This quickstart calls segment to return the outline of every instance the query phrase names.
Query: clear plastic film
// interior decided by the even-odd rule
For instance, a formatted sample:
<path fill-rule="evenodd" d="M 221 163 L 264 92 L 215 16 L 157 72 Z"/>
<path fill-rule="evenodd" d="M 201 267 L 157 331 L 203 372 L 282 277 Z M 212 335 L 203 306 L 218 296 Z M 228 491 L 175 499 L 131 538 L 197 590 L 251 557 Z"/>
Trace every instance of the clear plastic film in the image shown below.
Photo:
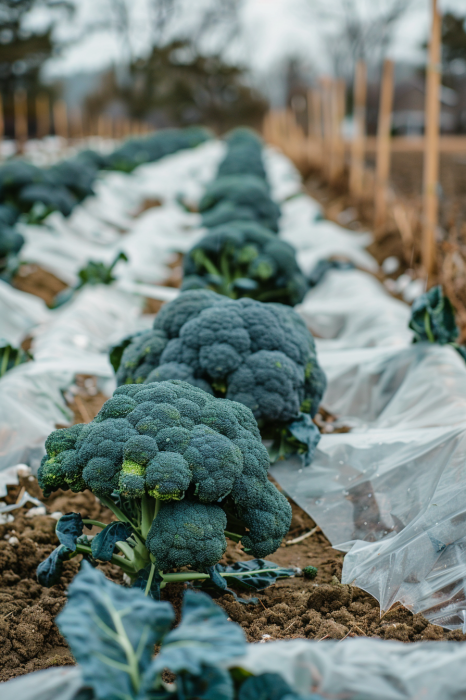
<path fill-rule="evenodd" d="M 322 338 L 317 341 L 319 361 L 329 379 L 322 405 L 342 423 L 352 428 L 351 432 L 322 436 L 312 466 L 306 469 L 298 460 L 279 463 L 272 468 L 272 473 L 288 494 L 313 517 L 336 547 L 346 552 L 342 582 L 352 583 L 375 595 L 383 611 L 399 601 L 415 612 L 422 612 L 429 621 L 449 628 L 466 627 L 466 553 L 466 462 L 466 364 L 453 347 L 428 344 L 411 344 L 412 332 L 408 329 L 409 307 L 390 297 L 379 282 L 364 272 L 354 271 L 329 271 L 322 283 L 309 293 L 299 310 L 310 329 Z"/>
<path fill-rule="evenodd" d="M 355 638 L 337 642 L 300 640 L 248 645 L 248 655 L 234 659 L 234 666 L 245 669 L 255 675 L 263 673 L 279 673 L 297 694 L 308 695 L 314 692 L 324 700 L 441 700 L 461 700 L 466 686 L 466 647 L 454 642 L 437 642 L 411 644 Z M 50 669 L 22 676 L 2 684 L 2 700 L 75 700 L 83 686 L 80 670 L 77 666 Z"/>

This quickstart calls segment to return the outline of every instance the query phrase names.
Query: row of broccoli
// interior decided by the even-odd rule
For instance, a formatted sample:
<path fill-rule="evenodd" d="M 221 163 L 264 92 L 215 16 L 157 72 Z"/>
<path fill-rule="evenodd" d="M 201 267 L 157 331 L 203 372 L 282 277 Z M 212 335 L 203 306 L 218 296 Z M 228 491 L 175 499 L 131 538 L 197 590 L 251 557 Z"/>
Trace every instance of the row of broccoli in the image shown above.
<path fill-rule="evenodd" d="M 199 204 L 203 225 L 210 230 L 186 255 L 183 262 L 184 279 L 182 289 L 209 289 L 233 298 L 247 297 L 266 302 L 273 301 L 294 306 L 302 300 L 308 288 L 307 282 L 296 261 L 295 248 L 277 237 L 280 209 L 276 202 L 272 199 L 262 157 L 262 143 L 254 133 L 245 129 L 237 129 L 226 138 L 227 152 L 218 169 L 216 178 L 207 188 Z"/>
<path fill-rule="evenodd" d="M 39 581 L 51 586 L 59 579 L 64 561 L 78 554 L 118 564 L 136 586 L 158 600 L 162 588 L 170 581 L 205 580 L 222 592 L 232 574 L 219 565 L 229 539 L 240 543 L 254 559 L 247 576 L 291 575 L 263 559 L 276 550 L 290 527 L 291 509 L 287 500 L 268 478 L 270 458 L 262 439 L 269 440 L 271 451 L 279 456 L 301 451 L 309 464 L 320 435 L 312 420 L 318 409 L 327 381 L 317 361 L 314 339 L 299 316 L 290 306 L 253 299 L 247 294 L 235 299 L 231 289 L 187 289 L 158 313 L 151 330 L 126 338 L 110 352 L 119 387 L 91 423 L 55 431 L 46 440 L 46 453 L 37 476 L 45 496 L 58 489 L 91 490 L 118 518 L 110 525 L 97 524 L 102 531 L 90 541 L 82 529 L 90 524 L 74 513 L 63 517 L 56 526 L 60 545 L 38 569 Z M 225 220 L 208 235 L 217 236 L 220 228 L 236 227 L 248 243 L 241 249 L 252 271 L 255 264 L 270 292 L 277 291 L 276 269 L 269 280 L 264 271 L 273 269 L 273 252 L 282 266 L 286 261 L 276 234 L 279 210 L 271 198 L 262 161 L 260 141 L 249 132 L 237 131 L 230 136 L 226 158 L 219 166 L 219 176 L 201 200 L 201 211 L 220 211 Z M 222 274 L 240 281 L 234 240 L 231 258 L 218 262 Z M 262 253 L 251 241 L 270 241 Z M 250 169 L 255 175 L 242 176 L 243 169 Z M 265 221 L 273 230 L 264 229 Z"/>
<path fill-rule="evenodd" d="M 74 207 L 86 197 L 93 194 L 93 187 L 99 170 L 103 169 L 130 172 L 140 164 L 154 161 L 185 148 L 195 147 L 209 138 L 208 131 L 197 127 L 184 129 L 172 129 L 154 133 L 148 136 L 129 139 L 109 155 L 103 155 L 91 150 L 84 150 L 71 159 L 65 160 L 47 169 L 37 167 L 26 161 L 13 159 L 0 167 L 0 278 L 9 280 L 17 267 L 17 256 L 24 242 L 23 236 L 14 229 L 15 225 L 21 216 L 31 224 L 40 221 L 53 211 L 59 211 L 65 216 L 70 215 Z"/>

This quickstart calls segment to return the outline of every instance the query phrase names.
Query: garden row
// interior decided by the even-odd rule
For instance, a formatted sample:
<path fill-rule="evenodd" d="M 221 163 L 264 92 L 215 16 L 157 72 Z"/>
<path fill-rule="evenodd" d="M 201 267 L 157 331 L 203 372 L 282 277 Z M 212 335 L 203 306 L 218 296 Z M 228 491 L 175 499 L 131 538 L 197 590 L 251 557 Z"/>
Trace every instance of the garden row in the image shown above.
<path fill-rule="evenodd" d="M 372 265 L 358 237 L 331 229 L 320 251 L 296 224 L 301 209 L 309 217 L 306 200 L 298 196 L 282 206 L 282 220 L 295 218 L 288 235 L 302 240 L 301 267 L 308 256 L 314 273 L 306 280 L 297 262 L 295 249 L 277 236 L 280 211 L 270 193 L 260 142 L 248 132 L 238 131 L 230 137 L 216 177 L 199 200 L 202 230 L 196 242 L 185 250 L 183 292 L 157 314 L 152 329 L 132 334 L 113 346 L 110 356 L 119 387 L 92 422 L 53 432 L 46 441 L 47 452 L 39 469 L 39 481 L 46 495 L 58 489 L 91 490 L 117 519 L 108 525 L 70 513 L 56 524 L 60 545 L 38 569 L 39 582 L 54 586 L 65 563 L 80 553 L 94 564 L 98 559 L 120 566 L 137 591 L 118 588 L 84 565 L 70 589 L 70 601 L 58 621 L 81 667 L 81 677 L 68 673 L 67 682 L 90 686 L 95 697 L 196 697 L 295 697 L 296 693 L 275 675 L 250 677 L 250 664 L 231 660 L 248 653 L 240 633 L 207 598 L 198 593 L 186 595 L 183 622 L 172 632 L 168 632 L 173 616 L 167 604 L 158 602 L 160 590 L 177 581 L 206 582 L 219 592 L 239 579 L 260 590 L 280 577 L 295 573 L 261 559 L 275 551 L 290 526 L 291 512 L 287 501 L 267 477 L 270 456 L 278 461 L 272 473 L 292 497 L 309 511 L 335 542 L 346 542 L 339 535 L 357 525 L 360 540 L 385 526 L 390 544 L 406 523 L 384 526 L 379 510 L 365 514 L 369 503 L 381 504 L 377 492 L 363 484 L 376 479 L 355 459 L 358 438 L 367 451 L 373 437 L 354 421 L 369 407 L 361 397 L 373 381 L 372 356 L 358 350 L 376 345 L 366 334 L 378 335 L 380 322 L 367 328 L 367 312 L 355 322 L 354 300 L 373 297 L 375 307 L 385 306 L 404 343 L 412 339 L 404 307 L 382 296 L 376 282 L 367 274 L 330 260 L 332 241 L 336 250 L 344 238 L 348 258 L 358 264 Z M 438 290 L 416 303 L 412 323 L 416 340 L 447 344 L 456 338 L 451 308 Z M 354 429 L 351 434 L 323 435 L 311 466 L 320 436 L 314 421 L 327 381 L 317 361 L 316 345 L 301 316 L 325 338 L 338 338 L 330 351 L 331 340 L 316 341 L 329 381 L 325 403 Z M 401 387 L 411 366 L 449 350 L 421 344 L 405 353 L 397 387 L 390 384 L 390 400 Z M 226 567 L 218 563 L 226 548 L 226 538 L 238 543 L 258 561 Z M 75 293 L 60 311 L 62 321 L 82 302 L 85 310 L 92 288 Z M 307 696 L 318 680 L 312 674 L 296 684 Z M 176 675 L 176 686 L 166 685 L 161 671 L 168 668 Z M 340 692 L 327 676 L 318 692 Z M 338 501 L 340 491 L 353 506 L 349 517 Z M 386 445 L 393 444 L 393 433 L 380 442 L 380 426 L 377 461 Z M 297 314 L 291 307 L 317 282 Z M 388 367 L 386 348 L 376 348 L 383 365 L 379 377 Z M 150 660 L 153 643 L 163 644 L 154 662 Z M 136 643 L 146 620 L 146 645 Z M 100 529 L 92 539 L 84 534 L 84 526 Z M 17 367 L 1 381 L 21 376 Z M 356 486 L 341 482 L 354 479 L 359 468 Z M 276 664 L 276 655 L 270 650 L 268 662 Z M 394 467 L 386 456 L 386 474 Z M 87 622 L 78 628 L 74 616 Z M 391 354 L 399 363 L 400 349 Z M 110 293 L 123 294 L 111 286 Z"/>

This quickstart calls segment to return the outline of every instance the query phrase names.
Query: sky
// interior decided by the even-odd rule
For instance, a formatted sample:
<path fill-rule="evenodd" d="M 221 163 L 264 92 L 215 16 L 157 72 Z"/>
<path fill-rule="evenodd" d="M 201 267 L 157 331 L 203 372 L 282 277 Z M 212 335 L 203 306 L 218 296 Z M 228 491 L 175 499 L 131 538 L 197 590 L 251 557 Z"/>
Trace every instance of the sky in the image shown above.
<path fill-rule="evenodd" d="M 243 0 L 240 11 L 241 36 L 227 51 L 227 57 L 248 67 L 257 82 L 267 81 L 283 70 L 287 59 L 297 57 L 317 75 L 331 69 L 327 51 L 328 43 L 338 33 L 339 17 L 334 11 L 328 19 L 322 19 L 318 7 L 331 7 L 339 0 Z M 62 55 L 51 59 L 46 66 L 46 77 L 55 78 L 75 73 L 101 70 L 119 61 L 129 50 L 116 35 L 111 26 L 112 0 L 78 0 L 78 10 L 72 21 L 65 17 L 58 25 L 58 36 L 63 41 L 72 42 Z M 412 6 L 400 22 L 389 54 L 395 61 L 416 63 L 423 60 L 421 47 L 429 32 L 431 0 L 411 0 Z M 144 55 L 151 44 L 147 20 L 150 0 L 126 0 L 130 18 L 130 44 L 132 55 Z M 186 6 L 179 20 L 179 27 L 189 28 L 195 21 L 201 5 L 216 0 L 185 0 Z M 466 0 L 440 0 L 443 9 L 466 13 Z M 357 0 L 364 15 L 372 13 L 387 0 Z M 97 33 L 87 33 L 77 40 L 90 18 L 101 21 L 102 27 Z M 32 16 L 30 22 L 32 28 L 48 23 L 48 15 L 41 10 Z"/>

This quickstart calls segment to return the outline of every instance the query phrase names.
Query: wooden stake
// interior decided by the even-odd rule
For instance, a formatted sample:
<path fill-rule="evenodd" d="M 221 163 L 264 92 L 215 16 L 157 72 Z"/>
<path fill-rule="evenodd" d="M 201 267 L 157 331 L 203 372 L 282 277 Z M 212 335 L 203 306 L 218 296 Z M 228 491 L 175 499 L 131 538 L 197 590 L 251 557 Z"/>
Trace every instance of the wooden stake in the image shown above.
<path fill-rule="evenodd" d="M 50 134 L 50 109 L 49 96 L 45 93 L 37 94 L 36 101 L 36 134 L 39 139 L 44 137 Z"/>
<path fill-rule="evenodd" d="M 3 99 L 1 93 L 0 94 L 0 143 L 3 141 L 5 130 L 4 114 L 3 105 Z"/>
<path fill-rule="evenodd" d="M 432 0 L 432 26 L 429 50 L 429 62 L 427 68 L 426 101 L 425 108 L 425 125 L 426 131 L 424 161 L 423 223 L 422 248 L 422 259 L 424 270 L 427 276 L 432 273 L 435 264 L 436 232 L 438 221 L 439 143 L 440 123 L 440 100 L 441 78 L 441 15 L 438 7 L 437 0 Z"/>
<path fill-rule="evenodd" d="M 65 100 L 60 99 L 55 102 L 53 106 L 53 113 L 54 129 L 55 135 L 59 136 L 67 140 L 69 135 L 67 108 Z"/>
<path fill-rule="evenodd" d="M 322 109 L 323 144 L 323 169 L 326 177 L 330 177 L 331 168 L 332 146 L 332 83 L 332 79 L 326 76 L 321 79 Z"/>
<path fill-rule="evenodd" d="M 70 114 L 70 136 L 75 139 L 82 139 L 84 136 L 84 131 L 83 116 L 81 110 L 78 108 L 74 108 Z"/>
<path fill-rule="evenodd" d="M 391 132 L 393 97 L 394 77 L 394 65 L 392 60 L 384 60 L 378 123 L 377 142 L 376 169 L 375 192 L 375 217 L 374 224 L 375 232 L 379 233 L 384 230 L 386 222 L 388 191 L 388 182 L 390 173 L 391 145 Z"/>
<path fill-rule="evenodd" d="M 27 92 L 22 88 L 18 88 L 14 94 L 14 115 L 15 137 L 17 144 L 18 151 L 22 152 L 24 144 L 27 140 L 28 136 L 28 126 L 27 103 Z"/>
<path fill-rule="evenodd" d="M 346 86 L 345 81 L 340 79 L 333 82 L 332 99 L 332 147 L 331 170 L 331 182 L 337 182 L 344 172 L 345 162 L 345 149 L 342 134 L 342 123 L 345 117 L 346 105 Z"/>
<path fill-rule="evenodd" d="M 349 185 L 350 193 L 358 199 L 362 198 L 364 191 L 365 151 L 366 129 L 367 75 L 367 67 L 364 61 L 360 60 L 356 65 L 354 87 L 354 132 L 351 147 L 351 159 Z"/>

